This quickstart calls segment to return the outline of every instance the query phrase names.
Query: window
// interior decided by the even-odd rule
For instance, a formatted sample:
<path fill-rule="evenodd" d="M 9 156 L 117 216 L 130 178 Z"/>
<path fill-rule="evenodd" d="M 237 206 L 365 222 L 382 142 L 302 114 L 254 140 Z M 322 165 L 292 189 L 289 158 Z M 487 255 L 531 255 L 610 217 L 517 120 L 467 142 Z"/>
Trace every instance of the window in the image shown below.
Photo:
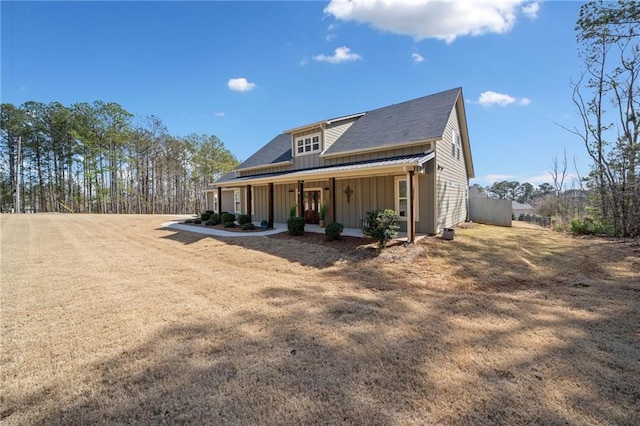
<path fill-rule="evenodd" d="M 307 135 L 297 138 L 296 139 L 296 153 L 299 155 L 303 155 L 321 151 L 320 150 L 320 134 L 316 134 L 312 135 Z"/>
<path fill-rule="evenodd" d="M 408 202 L 408 194 L 407 179 L 397 179 L 396 188 L 397 192 L 396 209 L 401 219 L 407 217 Z"/>
<path fill-rule="evenodd" d="M 453 158 L 457 158 L 457 160 L 460 160 L 461 144 L 460 138 L 459 135 L 456 130 L 452 130 L 452 156 Z"/>
<path fill-rule="evenodd" d="M 406 221 L 409 214 L 409 191 L 408 180 L 404 177 L 395 177 L 395 205 L 400 221 Z M 414 200 L 414 204 L 413 208 L 414 216 L 414 221 L 419 222 L 419 203 Z M 418 192 L 417 179 L 414 179 L 414 194 Z"/>
<path fill-rule="evenodd" d="M 235 190 L 234 193 L 234 211 L 236 214 L 240 214 L 241 212 L 241 191 L 239 190 Z"/>

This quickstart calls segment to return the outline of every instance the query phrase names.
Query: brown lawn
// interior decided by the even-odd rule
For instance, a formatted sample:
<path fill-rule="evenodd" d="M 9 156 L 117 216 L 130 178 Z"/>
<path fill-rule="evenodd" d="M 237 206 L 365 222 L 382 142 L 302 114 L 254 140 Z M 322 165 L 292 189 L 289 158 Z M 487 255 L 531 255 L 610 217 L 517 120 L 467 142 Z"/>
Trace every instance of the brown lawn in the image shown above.
<path fill-rule="evenodd" d="M 1 280 L 0 421 L 3 425 L 127 423 L 272 424 L 637 424 L 640 414 L 640 248 L 639 242 L 570 237 L 537 228 L 503 228 L 473 225 L 457 230 L 455 242 L 428 237 L 414 246 L 396 245 L 381 253 L 359 238 L 328 244 L 319 235 L 234 238 L 219 238 L 159 228 L 167 216 L 41 215 L 1 215 Z"/>

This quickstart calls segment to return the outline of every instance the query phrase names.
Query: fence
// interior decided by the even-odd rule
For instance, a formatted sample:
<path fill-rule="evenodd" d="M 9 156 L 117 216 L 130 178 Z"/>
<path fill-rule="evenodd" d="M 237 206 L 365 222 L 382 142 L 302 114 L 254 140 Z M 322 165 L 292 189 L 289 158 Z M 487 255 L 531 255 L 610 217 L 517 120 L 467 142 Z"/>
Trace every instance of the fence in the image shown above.
<path fill-rule="evenodd" d="M 469 198 L 469 217 L 471 221 L 481 223 L 502 226 L 511 226 L 512 216 L 512 204 L 510 200 L 500 200 L 487 198 L 479 196 L 473 196 Z"/>
<path fill-rule="evenodd" d="M 517 220 L 520 221 L 524 221 L 528 223 L 534 224 L 545 227 L 551 227 L 551 217 L 544 217 L 536 215 L 524 214 L 520 214 Z"/>

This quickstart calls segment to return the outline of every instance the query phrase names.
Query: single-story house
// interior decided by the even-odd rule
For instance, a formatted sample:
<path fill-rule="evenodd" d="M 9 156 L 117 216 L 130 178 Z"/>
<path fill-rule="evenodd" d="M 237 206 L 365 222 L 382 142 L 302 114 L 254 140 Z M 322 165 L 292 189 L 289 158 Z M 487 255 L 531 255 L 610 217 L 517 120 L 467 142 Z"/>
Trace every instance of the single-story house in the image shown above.
<path fill-rule="evenodd" d="M 462 89 L 456 88 L 442 92 L 373 110 L 305 124 L 279 134 L 231 172 L 223 176 L 206 189 L 207 206 L 209 210 L 251 215 L 252 222 L 286 223 L 291 208 L 308 223 L 318 223 L 320 206 L 324 205 L 327 213 L 326 222 L 341 222 L 347 228 L 361 228 L 367 212 L 374 209 L 393 209 L 399 213 L 401 231 L 406 232 L 409 240 L 414 242 L 416 233 L 436 234 L 467 219 L 468 209 L 468 184 L 474 173 Z"/>
<path fill-rule="evenodd" d="M 527 203 L 520 203 L 516 201 L 512 201 L 512 214 L 517 218 L 519 218 L 520 214 L 530 215 L 534 214 L 535 210 L 533 206 Z"/>

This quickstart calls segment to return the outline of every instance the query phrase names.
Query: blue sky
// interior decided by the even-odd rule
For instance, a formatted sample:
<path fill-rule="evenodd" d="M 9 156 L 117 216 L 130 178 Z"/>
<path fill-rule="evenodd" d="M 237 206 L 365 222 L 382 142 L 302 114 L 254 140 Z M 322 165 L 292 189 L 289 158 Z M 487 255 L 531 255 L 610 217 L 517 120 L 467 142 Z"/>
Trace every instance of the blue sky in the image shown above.
<path fill-rule="evenodd" d="M 570 164 L 575 156 L 580 174 L 588 173 L 589 160 L 580 140 L 557 125 L 574 126 L 578 117 L 571 101 L 570 83 L 582 73 L 574 29 L 581 2 L 538 2 L 511 0 L 475 2 L 389 1 L 374 2 L 355 0 L 351 2 L 210 2 L 1 2 L 1 101 L 19 105 L 26 101 L 73 103 L 99 100 L 119 103 L 139 120 L 152 114 L 160 118 L 174 136 L 201 133 L 217 135 L 241 161 L 282 131 L 321 120 L 382 107 L 459 86 L 463 88 L 476 176 L 472 183 L 487 185 L 503 179 L 539 184 L 548 181 L 554 157 L 566 149 Z"/>

